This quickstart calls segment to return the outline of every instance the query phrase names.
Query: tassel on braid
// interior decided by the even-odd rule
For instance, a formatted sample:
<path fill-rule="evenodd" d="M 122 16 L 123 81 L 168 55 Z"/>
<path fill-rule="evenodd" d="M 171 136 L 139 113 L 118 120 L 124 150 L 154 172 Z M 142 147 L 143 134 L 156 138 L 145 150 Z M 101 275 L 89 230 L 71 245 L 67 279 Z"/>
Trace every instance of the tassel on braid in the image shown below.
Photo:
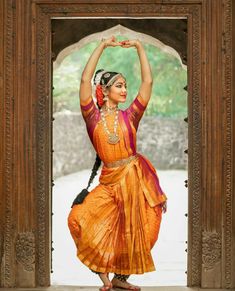
<path fill-rule="evenodd" d="M 94 178 L 97 174 L 97 172 L 101 164 L 101 160 L 97 153 L 96 155 L 96 160 L 93 166 L 92 171 L 88 184 L 88 186 L 80 192 L 74 200 L 72 204 L 71 209 L 74 205 L 79 204 L 81 204 L 85 198 L 89 193 L 88 189 L 90 185 L 93 181 Z"/>

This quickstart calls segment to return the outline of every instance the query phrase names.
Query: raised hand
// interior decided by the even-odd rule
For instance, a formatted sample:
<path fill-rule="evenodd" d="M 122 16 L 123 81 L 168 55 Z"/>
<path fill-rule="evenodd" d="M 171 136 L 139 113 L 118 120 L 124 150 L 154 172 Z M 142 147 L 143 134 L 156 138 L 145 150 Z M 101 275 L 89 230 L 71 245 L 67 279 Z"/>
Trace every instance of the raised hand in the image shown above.
<path fill-rule="evenodd" d="M 112 46 L 111 47 L 117 46 L 121 46 L 120 42 L 117 41 L 115 37 L 116 36 L 113 36 L 107 39 L 102 39 L 102 42 L 104 42 L 105 46 L 106 47 Z"/>
<path fill-rule="evenodd" d="M 136 48 L 141 45 L 141 42 L 137 39 L 133 40 L 124 40 L 119 42 L 121 45 L 121 47 L 126 48 L 132 47 L 136 47 Z"/>

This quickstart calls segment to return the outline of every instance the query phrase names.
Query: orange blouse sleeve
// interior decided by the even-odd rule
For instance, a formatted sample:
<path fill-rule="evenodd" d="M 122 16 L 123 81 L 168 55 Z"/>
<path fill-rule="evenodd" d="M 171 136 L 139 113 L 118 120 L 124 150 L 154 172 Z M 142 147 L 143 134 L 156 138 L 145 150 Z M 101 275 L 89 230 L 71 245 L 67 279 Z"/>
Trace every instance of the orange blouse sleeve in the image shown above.
<path fill-rule="evenodd" d="M 138 93 L 134 100 L 126 110 L 126 111 L 128 118 L 133 124 L 136 130 L 137 131 L 139 123 L 143 115 L 148 103 L 148 100 L 147 102 L 143 99 L 139 93 Z"/>

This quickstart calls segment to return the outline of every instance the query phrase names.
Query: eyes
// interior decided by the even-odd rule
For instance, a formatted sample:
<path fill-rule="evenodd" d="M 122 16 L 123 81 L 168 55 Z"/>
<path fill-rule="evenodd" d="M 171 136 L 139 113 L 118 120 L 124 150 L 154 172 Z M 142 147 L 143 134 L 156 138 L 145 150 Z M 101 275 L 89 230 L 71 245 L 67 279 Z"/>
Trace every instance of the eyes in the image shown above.
<path fill-rule="evenodd" d="M 119 84 L 115 86 L 118 88 L 121 88 L 122 86 L 123 85 Z M 124 87 L 127 88 L 127 85 L 125 83 Z"/>

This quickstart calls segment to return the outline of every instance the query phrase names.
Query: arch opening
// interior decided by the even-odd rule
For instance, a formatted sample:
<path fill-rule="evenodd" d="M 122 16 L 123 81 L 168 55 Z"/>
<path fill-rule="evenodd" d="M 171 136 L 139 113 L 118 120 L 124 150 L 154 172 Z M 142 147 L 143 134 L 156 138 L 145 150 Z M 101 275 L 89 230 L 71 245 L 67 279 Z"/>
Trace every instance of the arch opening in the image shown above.
<path fill-rule="evenodd" d="M 148 35 L 141 33 L 137 33 L 126 28 L 118 24 L 117 26 L 102 32 L 90 35 L 84 38 L 78 42 L 66 48 L 59 53 L 54 63 L 54 72 L 59 69 L 64 60 L 71 54 L 83 48 L 88 44 L 93 41 L 98 41 L 101 37 L 108 37 L 112 35 L 119 35 L 123 37 L 130 38 L 136 38 L 140 39 L 143 43 L 157 47 L 161 52 L 166 54 L 172 57 L 172 56 L 178 60 L 180 65 L 186 73 L 187 67 L 182 62 L 180 55 L 172 48 L 166 45 L 160 41 Z M 187 174 L 182 172 L 178 171 L 178 178 L 175 178 L 172 174 L 172 168 L 169 176 L 162 174 L 162 179 L 160 173 L 160 180 L 164 180 L 167 185 L 168 176 L 172 180 L 180 180 L 180 186 L 178 186 L 181 192 L 184 188 L 183 181 L 187 179 Z M 184 229 L 187 223 L 184 217 L 185 212 L 187 212 L 187 201 L 185 199 L 183 208 L 181 212 L 181 218 L 179 218 L 184 225 L 181 229 L 182 232 L 184 232 L 184 238 L 179 238 L 181 246 L 187 239 L 187 234 Z M 185 253 L 183 256 L 182 250 L 185 251 L 185 245 L 181 249 L 181 260 L 184 256 L 184 267 L 181 262 L 180 269 L 184 268 L 183 272 L 184 279 L 184 283 L 178 281 L 178 285 L 186 285 L 185 271 L 187 263 L 185 260 L 186 256 Z M 89 166 L 87 170 L 82 170 L 81 176 L 79 176 L 84 178 L 79 178 L 84 184 L 86 180 L 88 180 L 91 166 Z M 71 121 L 76 120 L 76 116 L 73 112 L 72 114 L 67 111 L 67 119 Z M 66 180 L 71 182 L 70 178 L 74 178 L 78 180 L 78 175 L 77 177 L 75 173 L 64 178 L 66 182 Z M 55 276 L 54 276 L 54 280 L 52 276 L 52 284 L 61 284 L 66 285 L 66 282 L 58 282 Z M 91 160 L 94 160 L 94 152 L 92 155 L 92 150 L 90 146 L 89 150 L 91 151 L 90 153 L 86 153 L 86 157 L 91 157 Z M 182 118 L 181 122 L 181 126 L 182 130 L 185 130 L 185 136 L 187 130 L 185 124 Z M 147 275 L 147 280 L 156 286 L 156 282 L 154 283 L 154 279 Z M 86 267 L 79 265 L 79 271 L 82 267 L 82 272 L 87 273 Z M 68 189 L 67 187 L 63 187 L 61 183 L 63 179 L 58 180 L 59 188 L 64 188 Z M 164 240 L 167 237 L 163 233 L 163 241 L 160 243 L 163 245 L 167 246 L 166 240 L 164 244 Z M 168 119 L 164 125 L 166 128 L 170 128 Z M 145 144 L 143 141 L 141 145 L 142 149 L 146 148 Z M 78 259 L 74 256 L 73 262 L 76 264 Z M 165 285 L 169 285 L 169 276 L 164 276 L 167 277 L 167 282 Z M 182 92 L 188 84 L 183 84 L 182 88 Z M 78 184 L 72 182 L 74 187 L 78 187 Z M 57 211 L 53 209 L 54 219 Z M 162 264 L 163 270 L 166 266 L 166 262 Z M 65 271 L 58 273 L 58 277 L 61 277 L 61 275 Z M 172 285 L 177 285 L 177 282 L 173 280 Z M 169 247 L 168 243 L 168 249 L 174 249 L 173 245 Z M 93 185 L 95 186 L 98 182 L 97 178 Z M 178 263 L 175 262 L 171 262 L 174 266 Z M 177 230 L 175 227 L 175 234 L 177 237 Z M 187 199 L 186 190 L 184 197 Z M 73 243 L 69 246 L 74 248 Z M 138 279 L 136 276 L 135 280 L 137 280 L 136 283 L 138 283 Z M 57 116 L 61 119 L 61 114 Z M 158 275 L 162 275 L 161 270 Z M 156 278 L 156 273 L 152 276 Z M 143 283 L 143 278 L 139 278 Z M 164 285 L 163 281 L 159 285 Z M 179 278 L 178 274 L 174 276 Z M 151 123 L 151 119 L 147 121 Z M 159 125 L 161 128 L 161 120 Z M 177 206 L 174 211 L 177 211 Z M 90 284 L 89 280 L 86 281 Z M 145 130 L 143 127 L 143 133 Z M 179 257 L 176 259 L 179 261 Z M 175 120 L 173 122 L 175 125 Z M 186 164 L 188 162 L 185 160 Z M 175 202 L 178 200 L 176 198 Z M 182 217 L 184 219 L 183 223 Z M 167 228 L 167 223 L 165 225 Z M 148 149 L 145 150 L 148 152 Z M 79 192 L 79 189 L 76 191 Z M 72 192 L 75 190 L 71 190 Z M 55 271 L 53 274 L 55 275 Z M 55 186 L 56 188 L 56 181 Z M 186 168 L 187 171 L 187 165 Z M 64 203 L 61 204 L 64 205 Z M 55 239 L 52 240 L 55 241 Z M 159 277 L 158 280 L 159 283 Z"/>

